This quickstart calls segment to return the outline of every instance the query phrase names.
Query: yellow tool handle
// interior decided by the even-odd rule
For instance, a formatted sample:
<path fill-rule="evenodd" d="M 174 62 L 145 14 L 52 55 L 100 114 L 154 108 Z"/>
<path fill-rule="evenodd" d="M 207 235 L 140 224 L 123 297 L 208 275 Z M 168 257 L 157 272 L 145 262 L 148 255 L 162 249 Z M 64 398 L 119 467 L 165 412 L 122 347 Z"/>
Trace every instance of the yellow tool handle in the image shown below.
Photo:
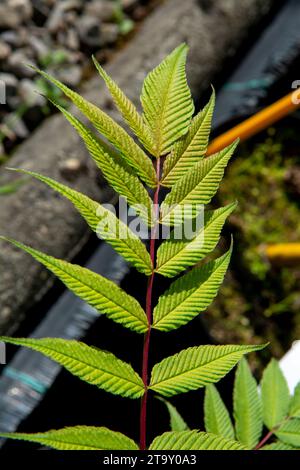
<path fill-rule="evenodd" d="M 276 264 L 280 265 L 284 265 L 299 264 L 300 262 L 300 243 L 281 243 L 277 244 L 271 244 L 266 246 L 265 251 L 266 255 L 270 262 Z"/>
<path fill-rule="evenodd" d="M 295 90 L 271 105 L 265 108 L 228 131 L 214 139 L 209 146 L 207 154 L 210 155 L 219 151 L 233 142 L 236 138 L 240 138 L 241 141 L 246 139 L 256 134 L 297 109 L 300 105 L 300 100 L 296 101 L 292 101 Z"/>

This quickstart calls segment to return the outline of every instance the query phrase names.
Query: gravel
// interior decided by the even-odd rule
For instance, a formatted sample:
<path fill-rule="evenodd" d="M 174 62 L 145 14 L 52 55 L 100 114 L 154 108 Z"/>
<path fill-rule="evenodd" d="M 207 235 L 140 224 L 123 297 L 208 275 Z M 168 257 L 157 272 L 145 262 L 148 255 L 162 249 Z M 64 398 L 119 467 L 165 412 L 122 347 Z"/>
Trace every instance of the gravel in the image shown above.
<path fill-rule="evenodd" d="M 84 78 L 90 76 L 92 70 L 91 55 L 95 54 L 99 61 L 103 63 L 109 58 L 113 50 L 131 30 L 134 25 L 134 17 L 139 18 L 139 8 L 146 10 L 153 0 L 0 0 L 0 80 L 6 84 L 6 104 L 0 108 L 0 126 L 6 131 L 0 135 L 0 155 L 11 152 L 14 146 L 27 137 L 27 131 L 20 132 L 20 128 L 34 129 L 47 117 L 51 108 L 45 105 L 45 99 L 33 92 L 34 89 L 51 98 L 61 99 L 53 87 L 45 82 L 28 64 L 36 66 L 51 73 L 71 87 L 78 88 Z M 6 118 L 14 112 L 19 116 L 17 129 L 9 124 L 11 119 Z M 30 107 L 34 108 L 34 112 L 30 112 Z M 24 104 L 27 108 L 23 114 Z M 1 126 L 5 122 L 5 127 Z"/>

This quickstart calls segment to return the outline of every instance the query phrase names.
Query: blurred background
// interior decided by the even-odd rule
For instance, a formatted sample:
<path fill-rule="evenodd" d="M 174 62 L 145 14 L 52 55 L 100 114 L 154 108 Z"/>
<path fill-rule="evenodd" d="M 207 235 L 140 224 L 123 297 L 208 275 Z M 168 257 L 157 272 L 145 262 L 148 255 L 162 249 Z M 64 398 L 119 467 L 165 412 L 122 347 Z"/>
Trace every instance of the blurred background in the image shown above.
<path fill-rule="evenodd" d="M 188 60 L 188 76 L 198 110 L 206 104 L 213 83 L 217 92 L 216 110 L 213 123 L 212 140 L 239 124 L 263 111 L 259 123 L 247 120 L 247 132 L 228 168 L 219 192 L 212 205 L 216 207 L 237 200 L 238 207 L 227 223 L 216 255 L 225 249 L 232 233 L 234 237 L 234 254 L 228 274 L 218 296 L 206 313 L 166 339 L 158 334 L 153 341 L 153 361 L 175 351 L 174 346 L 206 343 L 258 343 L 270 341 L 270 348 L 252 358 L 252 367 L 258 375 L 271 356 L 281 359 L 300 336 L 300 139 L 297 89 L 300 85 L 300 2 L 296 0 L 276 1 L 166 0 L 2 0 L 0 8 L 0 234 L 11 236 L 55 256 L 68 258 L 85 265 L 117 282 L 135 296 L 144 304 L 145 281 L 119 258 L 111 249 L 91 234 L 70 206 L 39 183 L 7 173 L 5 166 L 21 167 L 42 172 L 63 181 L 103 202 L 114 201 L 115 196 L 92 165 L 77 137 L 49 103 L 49 97 L 65 107 L 69 106 L 62 93 L 26 64 L 32 64 L 48 72 L 72 88 L 82 91 L 115 118 L 115 110 L 90 61 L 93 53 L 135 102 L 145 74 L 182 41 L 187 41 L 191 48 Z M 69 293 L 43 269 L 25 255 L 0 242 L 0 333 L 21 336 L 82 338 L 89 343 L 113 351 L 140 368 L 141 339 L 114 325 Z M 122 401 L 114 397 L 115 415 L 107 411 L 109 398 L 70 377 L 52 362 L 35 353 L 10 347 L 6 353 L 6 365 L 0 366 L 0 426 L 3 431 L 19 429 L 33 431 L 74 424 L 95 424 L 93 404 L 102 402 L 99 424 L 117 423 Z M 272 105 L 293 92 L 279 111 Z M 128 407 L 131 422 L 137 422 L 138 410 Z M 164 281 L 157 285 L 157 296 L 169 285 Z M 121 430 L 135 436 L 135 432 L 127 422 Z M 89 404 L 78 409 L 78 400 L 87 396 Z M 183 404 L 191 421 L 195 420 L 195 412 Z M 168 416 L 162 416 L 160 426 L 164 426 Z M 292 382 L 300 379 L 300 367 Z"/>

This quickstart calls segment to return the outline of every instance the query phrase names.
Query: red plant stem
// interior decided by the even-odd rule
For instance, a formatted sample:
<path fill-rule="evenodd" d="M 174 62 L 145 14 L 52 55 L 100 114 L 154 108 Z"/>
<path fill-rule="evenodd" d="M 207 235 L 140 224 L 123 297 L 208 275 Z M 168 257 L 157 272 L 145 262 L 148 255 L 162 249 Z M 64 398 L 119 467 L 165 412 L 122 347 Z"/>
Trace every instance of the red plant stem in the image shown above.
<path fill-rule="evenodd" d="M 270 438 L 273 434 L 275 430 L 270 430 L 263 439 L 259 442 L 255 448 L 255 450 L 259 450 Z"/>
<path fill-rule="evenodd" d="M 152 318 L 152 294 L 155 272 L 155 243 L 157 231 L 159 225 L 157 221 L 151 231 L 150 248 L 150 257 L 152 262 L 153 270 L 148 282 L 146 296 L 146 313 L 148 321 L 148 329 L 145 335 L 144 340 L 142 374 L 142 378 L 145 388 L 145 392 L 142 398 L 140 416 L 140 449 L 145 451 L 146 447 L 147 412 L 148 386 L 149 351 L 151 330 Z M 158 183 L 153 200 L 156 220 L 158 219 L 159 211 L 158 201 L 159 196 L 160 184 Z M 156 173 L 158 182 L 160 175 L 160 159 L 157 157 Z"/>
<path fill-rule="evenodd" d="M 255 448 L 255 450 L 259 450 L 273 435 L 276 431 L 277 430 L 279 429 L 282 424 L 290 420 L 292 418 L 290 417 L 286 417 L 282 422 L 269 431 L 263 439 L 259 442 Z"/>

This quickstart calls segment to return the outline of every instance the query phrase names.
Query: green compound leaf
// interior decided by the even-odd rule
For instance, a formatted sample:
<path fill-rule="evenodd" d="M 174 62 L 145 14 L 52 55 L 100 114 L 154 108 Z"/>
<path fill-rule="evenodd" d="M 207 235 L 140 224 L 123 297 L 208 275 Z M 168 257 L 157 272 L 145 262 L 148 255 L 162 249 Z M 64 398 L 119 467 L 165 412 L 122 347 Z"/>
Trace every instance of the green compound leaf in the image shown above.
<path fill-rule="evenodd" d="M 233 397 L 234 403 L 234 412 L 236 435 L 237 439 L 249 449 L 253 449 L 259 441 L 263 427 L 262 406 L 261 399 L 258 393 L 257 384 L 253 376 L 246 360 L 242 358 L 238 366 L 236 373 L 234 387 L 234 393 Z"/>
<path fill-rule="evenodd" d="M 284 451 L 297 450 L 297 449 L 293 447 L 283 443 L 283 442 L 278 441 L 271 444 L 266 445 L 259 450 L 270 451 Z"/>
<path fill-rule="evenodd" d="M 274 359 L 272 359 L 264 371 L 261 383 L 261 394 L 263 406 L 263 416 L 264 424 L 271 430 L 284 420 L 283 419 L 287 416 L 290 402 L 290 396 L 288 386 L 285 378 L 279 366 L 278 362 Z"/>
<path fill-rule="evenodd" d="M 169 413 L 170 419 L 170 427 L 172 431 L 182 431 L 189 430 L 188 426 L 180 414 L 177 410 L 174 405 L 173 405 L 168 401 L 160 397 L 156 397 L 165 404 Z"/>
<path fill-rule="evenodd" d="M 211 128 L 211 124 L 215 102 L 215 94 L 214 90 L 208 104 L 194 118 L 187 134 L 177 142 L 175 144 L 170 154 L 166 159 L 164 163 L 162 179 L 161 183 L 165 186 L 172 186 L 180 179 L 204 156 L 207 150 L 209 136 Z"/>
<path fill-rule="evenodd" d="M 289 413 L 288 413 L 290 417 L 300 418 L 300 383 L 298 383 L 295 389 L 293 397 L 292 396 L 289 409 Z"/>
<path fill-rule="evenodd" d="M 138 112 L 134 104 L 133 104 L 119 87 L 105 71 L 93 56 L 93 62 L 99 73 L 105 82 L 117 107 L 121 113 L 124 119 L 143 145 L 150 153 L 154 154 L 154 145 L 153 138 L 151 132 L 149 128 L 145 123 L 142 117 Z"/>
<path fill-rule="evenodd" d="M 149 450 L 246 450 L 246 448 L 238 442 L 221 437 L 216 435 L 203 432 L 198 432 L 196 429 L 191 431 L 171 432 L 167 432 L 155 438 L 150 446 Z"/>
<path fill-rule="evenodd" d="M 144 111 L 144 117 L 147 124 L 152 132 L 155 145 L 155 154 L 157 157 L 165 154 L 170 151 L 175 141 L 187 133 L 194 110 L 194 107 L 189 88 L 187 83 L 185 69 L 186 57 L 188 48 L 184 43 L 178 47 L 169 55 L 153 70 L 148 74 L 144 82 L 141 98 Z"/>
<path fill-rule="evenodd" d="M 104 427 L 77 426 L 73 427 L 68 427 L 58 430 L 51 430 L 47 432 L 34 434 L 18 433 L 0 433 L 0 437 L 19 440 L 34 442 L 59 450 L 86 450 L 90 451 L 97 450 L 138 450 L 138 447 L 133 440 L 122 434 L 121 433 L 112 431 Z"/>
<path fill-rule="evenodd" d="M 121 196 L 125 197 L 129 205 L 134 208 L 138 215 L 149 225 L 153 225 L 152 217 L 153 211 L 153 205 L 148 193 L 144 186 L 134 173 L 131 167 L 126 164 L 117 153 L 112 151 L 109 147 L 99 140 L 82 122 L 76 118 L 69 112 L 54 102 L 53 103 L 62 113 L 65 117 L 76 130 L 83 140 L 91 156 L 109 183 Z"/>
<path fill-rule="evenodd" d="M 229 372 L 245 354 L 260 350 L 267 345 L 248 345 L 244 346 L 234 345 L 227 345 L 225 346 L 207 346 L 191 347 L 165 359 L 153 367 L 151 378 L 150 388 L 163 396 L 168 397 L 200 388 L 208 384 L 217 382 Z"/>
<path fill-rule="evenodd" d="M 153 328 L 163 331 L 169 331 L 177 328 L 185 324 L 207 308 L 215 297 L 224 278 L 230 259 L 232 248 L 221 257 L 216 260 L 208 262 L 202 266 L 195 268 L 172 283 L 170 287 L 159 299 L 158 303 L 153 312 Z"/>
<path fill-rule="evenodd" d="M 117 124 L 113 119 L 96 106 L 91 103 L 59 81 L 47 73 L 38 69 L 33 67 L 34 70 L 59 88 L 90 121 L 99 132 L 108 139 L 108 141 L 118 149 L 123 157 L 136 171 L 143 181 L 151 187 L 156 186 L 156 174 L 152 163 L 149 158 L 122 127 Z"/>
<path fill-rule="evenodd" d="M 212 383 L 206 387 L 205 391 L 204 408 L 204 416 L 205 428 L 207 432 L 227 438 L 233 440 L 235 436 L 234 433 L 234 429 L 230 417 L 229 413 L 216 387 Z"/>
<path fill-rule="evenodd" d="M 187 219 L 195 217 L 199 211 L 202 204 L 208 204 L 216 192 L 223 177 L 225 168 L 235 149 L 238 143 L 238 140 L 218 153 L 203 159 L 192 168 L 174 185 L 162 204 L 160 219 L 161 223 L 169 225 L 181 223 Z"/>
<path fill-rule="evenodd" d="M 5 240 L 28 253 L 52 272 L 73 292 L 90 305 L 116 322 L 139 333 L 143 333 L 147 330 L 148 324 L 146 315 L 139 303 L 111 281 L 83 267 L 55 258 L 9 238 L 0 237 L 0 239 Z"/>
<path fill-rule="evenodd" d="M 130 365 L 117 358 L 111 353 L 105 352 L 87 345 L 79 341 L 56 338 L 45 338 L 41 339 L 0 337 L 0 341 L 15 345 L 27 347 L 43 354 L 61 365 L 74 375 L 86 382 L 113 394 L 135 399 L 141 397 L 144 393 L 144 386 L 142 380 Z"/>
<path fill-rule="evenodd" d="M 98 203 L 83 194 L 72 189 L 50 178 L 34 172 L 23 170 L 14 170 L 31 176 L 46 184 L 69 200 L 75 207 L 86 221 L 92 230 L 96 232 L 101 238 L 111 245 L 121 255 L 128 261 L 132 263 L 138 270 L 146 275 L 151 275 L 152 271 L 152 264 L 150 256 L 141 240 L 129 229 L 129 227 L 120 220 L 110 211 L 106 209 Z"/>
<path fill-rule="evenodd" d="M 170 238 L 161 244 L 157 252 L 157 265 L 156 272 L 167 277 L 173 277 L 187 268 L 194 265 L 206 256 L 209 252 L 213 251 L 219 240 L 220 234 L 226 219 L 236 207 L 238 203 L 232 203 L 222 208 L 212 211 L 205 211 L 204 216 L 203 225 L 194 237 L 188 240 L 184 237 L 177 236 L 177 227 L 171 234 Z"/>
<path fill-rule="evenodd" d="M 275 434 L 279 439 L 285 443 L 294 447 L 300 448 L 300 420 L 298 419 L 292 419 L 283 423 L 275 433 Z"/>

